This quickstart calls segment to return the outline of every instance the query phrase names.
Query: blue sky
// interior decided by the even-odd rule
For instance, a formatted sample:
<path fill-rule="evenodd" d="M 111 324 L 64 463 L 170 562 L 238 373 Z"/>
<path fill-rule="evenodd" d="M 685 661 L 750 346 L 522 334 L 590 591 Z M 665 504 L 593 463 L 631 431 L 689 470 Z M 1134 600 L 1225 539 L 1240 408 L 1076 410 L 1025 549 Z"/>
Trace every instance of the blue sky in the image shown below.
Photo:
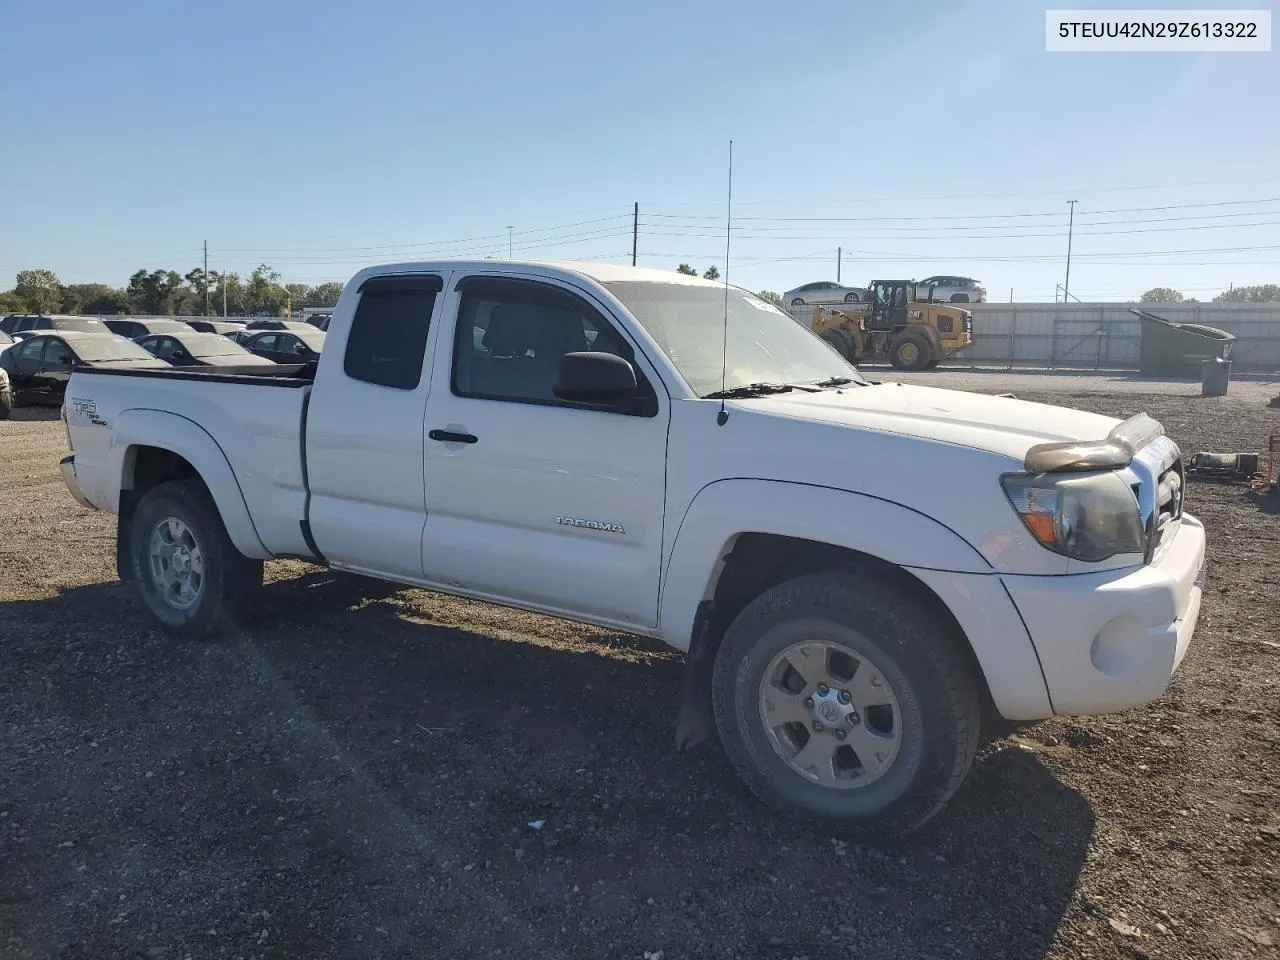
<path fill-rule="evenodd" d="M 640 263 L 673 269 L 682 260 L 722 267 L 726 142 L 735 139 L 735 232 L 731 280 L 759 290 L 834 278 L 836 246 L 845 247 L 844 282 L 954 272 L 980 277 L 996 299 L 1051 299 L 1063 277 L 1067 199 L 1078 199 L 1071 286 L 1085 299 L 1127 298 L 1160 283 L 1205 299 L 1229 283 L 1280 282 L 1280 54 L 1051 54 L 1044 51 L 1044 6 L 1022 2 L 836 3 L 508 2 L 464 3 L 373 0 L 359 5 L 281 0 L 213 4 L 3 0 L 0 9 L 0 286 L 23 267 L 50 267 L 66 282 L 123 282 L 135 268 L 195 267 L 207 238 L 212 268 L 247 271 L 262 260 L 302 283 L 344 278 L 365 264 L 444 255 L 506 255 L 508 224 L 516 256 L 629 258 L 631 204 L 641 203 Z"/>

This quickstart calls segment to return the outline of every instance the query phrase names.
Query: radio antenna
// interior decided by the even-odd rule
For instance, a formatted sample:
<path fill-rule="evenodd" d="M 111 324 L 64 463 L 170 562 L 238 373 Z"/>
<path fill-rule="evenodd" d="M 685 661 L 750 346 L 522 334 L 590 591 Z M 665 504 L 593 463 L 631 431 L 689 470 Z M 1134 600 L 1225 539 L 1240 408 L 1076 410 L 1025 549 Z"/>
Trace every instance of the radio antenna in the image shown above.
<path fill-rule="evenodd" d="M 722 366 L 721 407 L 717 415 L 717 425 L 722 426 L 727 422 L 728 418 L 724 394 L 726 379 L 727 357 L 727 336 L 729 301 L 729 278 L 732 202 L 733 140 L 729 140 L 728 179 L 728 198 L 726 218 L 726 247 L 724 277 L 724 310 L 722 344 Z"/>

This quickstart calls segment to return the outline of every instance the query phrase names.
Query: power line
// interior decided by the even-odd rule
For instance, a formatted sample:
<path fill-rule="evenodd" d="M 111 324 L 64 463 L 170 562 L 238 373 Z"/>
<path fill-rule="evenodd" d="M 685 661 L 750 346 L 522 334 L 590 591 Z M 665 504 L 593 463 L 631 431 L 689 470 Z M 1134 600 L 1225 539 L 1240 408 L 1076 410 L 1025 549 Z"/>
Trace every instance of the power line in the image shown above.
<path fill-rule="evenodd" d="M 248 253 L 272 255 L 280 253 L 335 253 L 445 246 L 486 241 L 506 240 L 511 236 L 519 237 L 542 233 L 551 233 L 577 227 L 631 219 L 631 212 L 613 216 L 580 221 L 552 226 L 512 231 L 495 234 L 448 240 L 439 240 L 380 245 L 337 247 L 287 248 L 221 248 L 227 253 Z"/>
<path fill-rule="evenodd" d="M 889 235 L 879 234 L 857 234 L 860 240 L 914 241 L 944 239 L 966 241 L 981 241 L 999 239 L 1020 239 L 1061 238 L 1066 230 L 1049 232 L 1029 233 L 997 233 L 963 236 L 943 236 L 927 233 Z M 1280 219 L 1244 223 L 1222 224 L 1205 224 L 1170 227 L 1148 227 L 1118 230 L 1080 230 L 1082 236 L 1124 235 L 1220 229 L 1243 229 L 1255 227 L 1280 225 Z M 847 239 L 848 233 L 830 234 L 740 234 L 735 231 L 735 238 L 741 240 L 798 241 L 812 241 L 828 239 L 833 241 Z M 692 239 L 718 239 L 718 234 L 648 230 L 646 236 L 662 236 Z"/>
<path fill-rule="evenodd" d="M 970 220 L 1027 219 L 1061 218 L 1061 211 L 1042 211 L 1030 213 L 974 214 L 940 214 L 901 216 L 852 217 L 738 217 L 737 220 L 764 223 L 877 223 Z M 1164 205 L 1148 207 L 1112 208 L 1083 212 L 1082 217 L 1102 214 L 1159 212 L 1169 210 L 1215 208 L 1221 207 L 1280 203 L 1280 197 Z M 718 217 L 673 214 L 647 213 L 647 217 L 674 220 L 718 221 Z M 1259 215 L 1255 213 L 1204 215 L 1200 218 Z M 1128 220 L 1100 222 L 1133 222 Z"/>

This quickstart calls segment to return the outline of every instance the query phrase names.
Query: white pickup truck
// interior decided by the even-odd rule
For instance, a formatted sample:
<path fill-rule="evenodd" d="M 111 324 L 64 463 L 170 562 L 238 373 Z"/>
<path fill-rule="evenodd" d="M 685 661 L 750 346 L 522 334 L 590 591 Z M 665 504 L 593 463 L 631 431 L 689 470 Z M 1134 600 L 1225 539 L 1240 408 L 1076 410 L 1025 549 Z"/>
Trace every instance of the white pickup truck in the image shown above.
<path fill-rule="evenodd" d="M 404 264 L 362 270 L 343 290 L 318 365 L 236 369 L 76 370 L 63 407 L 73 454 L 61 464 L 70 491 L 80 503 L 118 513 L 118 568 L 159 623 L 174 633 L 203 636 L 239 624 L 261 587 L 263 559 L 286 557 L 658 638 L 689 655 L 676 718 L 678 746 L 692 745 L 715 728 L 737 771 L 763 800 L 861 837 L 888 837 L 917 827 L 942 808 L 971 767 L 983 722 L 1120 711 L 1159 697 L 1181 662 L 1198 618 L 1204 573 L 1205 531 L 1184 509 L 1179 448 L 1144 414 L 1125 421 L 1012 399 L 867 380 L 824 343 L 779 310 L 742 290 L 679 274 L 609 265 L 479 261 Z"/>

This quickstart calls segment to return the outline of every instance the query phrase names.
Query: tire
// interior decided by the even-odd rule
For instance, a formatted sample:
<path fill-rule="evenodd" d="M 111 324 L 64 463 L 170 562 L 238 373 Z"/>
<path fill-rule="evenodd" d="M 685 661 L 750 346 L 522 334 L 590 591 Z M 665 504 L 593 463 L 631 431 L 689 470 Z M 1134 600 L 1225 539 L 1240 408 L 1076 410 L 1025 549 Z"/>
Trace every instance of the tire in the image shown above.
<path fill-rule="evenodd" d="M 968 294 L 953 294 L 950 298 L 949 302 L 954 303 L 969 303 L 970 299 Z"/>
<path fill-rule="evenodd" d="M 843 299 L 843 303 L 855 303 L 859 302 L 859 294 L 851 292 L 845 295 Z"/>
<path fill-rule="evenodd" d="M 980 686 L 953 626 L 923 607 L 918 598 L 891 584 L 843 573 L 805 575 L 769 589 L 749 603 L 730 625 L 716 657 L 712 687 L 713 709 L 724 750 L 741 778 L 756 796 L 779 811 L 864 842 L 886 841 L 918 828 L 941 810 L 968 773 L 979 745 L 982 723 Z M 828 679 L 859 691 L 849 707 L 841 707 L 843 692 L 817 686 L 810 680 L 784 698 L 810 696 L 810 700 L 787 700 L 804 717 L 817 717 L 820 710 L 831 726 L 814 733 L 806 721 L 771 728 L 765 723 L 764 691 L 775 697 L 778 659 L 788 664 L 797 647 L 809 650 L 826 644 L 853 651 L 858 659 L 850 681 L 834 676 L 848 667 L 827 669 Z M 783 754 L 804 730 L 803 752 L 813 736 L 819 752 L 833 748 L 826 785 L 803 773 Z M 878 771 L 856 755 L 859 749 L 878 753 L 886 727 L 884 706 L 869 705 L 877 696 L 894 698 L 897 745 Z M 861 723 L 848 716 L 847 741 L 828 707 L 863 712 Z M 831 655 L 805 664 L 816 675 L 835 659 Z M 889 692 L 872 694 L 877 674 Z M 859 680 L 866 664 L 873 664 L 868 684 Z M 852 755 L 860 762 L 838 769 Z M 866 729 L 860 740 L 855 722 Z"/>
<path fill-rule="evenodd" d="M 931 357 L 925 368 L 928 369 L 934 369 L 940 364 L 942 357 L 935 353 Z"/>
<path fill-rule="evenodd" d="M 801 298 L 793 298 L 790 302 L 790 306 L 800 306 L 805 304 L 805 301 Z"/>
<path fill-rule="evenodd" d="M 922 370 L 928 366 L 934 351 L 927 337 L 918 333 L 908 331 L 900 334 L 890 346 L 890 363 L 895 369 Z"/>
<path fill-rule="evenodd" d="M 204 638 L 235 629 L 247 622 L 262 586 L 263 561 L 243 557 L 232 543 L 210 494 L 200 480 L 188 479 L 162 483 L 149 490 L 137 505 L 132 521 L 129 552 L 133 577 L 144 605 L 164 630 L 174 635 L 192 638 Z M 176 544 L 169 553 L 167 568 L 188 571 L 186 583 L 192 596 L 180 596 L 181 588 L 162 580 L 166 542 Z M 190 536 L 178 534 L 170 521 L 176 521 Z M 153 548 L 159 555 L 153 564 Z M 160 541 L 153 547 L 153 536 Z"/>
<path fill-rule="evenodd" d="M 850 336 L 842 330 L 836 328 L 832 328 L 823 332 L 820 337 L 829 344 L 846 360 L 853 360 L 853 342 Z"/>
<path fill-rule="evenodd" d="M 13 396 L 11 392 L 0 393 L 0 420 L 9 420 L 14 405 Z"/>

